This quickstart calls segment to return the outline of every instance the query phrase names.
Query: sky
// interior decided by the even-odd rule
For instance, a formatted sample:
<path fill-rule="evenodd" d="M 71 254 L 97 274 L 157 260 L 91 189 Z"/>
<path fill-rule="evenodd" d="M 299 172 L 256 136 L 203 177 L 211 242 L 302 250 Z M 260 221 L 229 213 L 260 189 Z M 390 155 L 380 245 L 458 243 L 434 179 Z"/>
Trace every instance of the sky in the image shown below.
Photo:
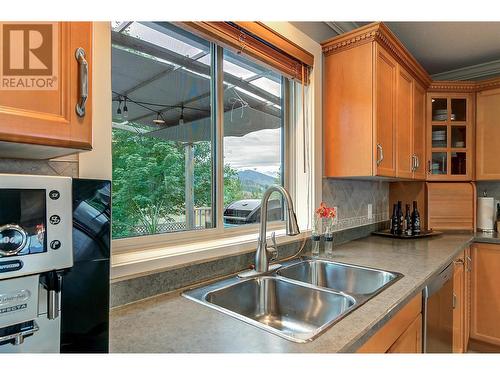
<path fill-rule="evenodd" d="M 274 175 L 280 170 L 281 158 L 280 152 L 281 138 L 281 129 L 266 129 L 250 133 L 242 137 L 224 137 L 224 162 L 239 170 L 252 169 L 265 174 Z"/>

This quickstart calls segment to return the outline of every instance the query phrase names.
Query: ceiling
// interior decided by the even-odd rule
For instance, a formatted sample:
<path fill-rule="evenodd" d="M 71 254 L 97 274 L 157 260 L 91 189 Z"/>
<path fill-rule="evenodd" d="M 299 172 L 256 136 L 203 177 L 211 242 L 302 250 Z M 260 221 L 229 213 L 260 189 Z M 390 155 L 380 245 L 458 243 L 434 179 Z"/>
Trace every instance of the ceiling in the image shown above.
<path fill-rule="evenodd" d="M 500 70 L 500 22 L 386 22 L 386 24 L 427 71 L 432 75 L 496 61 Z M 318 43 L 327 39 L 369 23 L 370 22 L 335 22 L 291 22 Z M 486 72 L 483 67 L 483 78 L 488 74 L 497 74 L 497 71 L 492 71 L 489 63 L 490 71 Z M 458 74 L 455 79 L 460 79 Z M 465 79 L 474 79 L 470 77 Z"/>

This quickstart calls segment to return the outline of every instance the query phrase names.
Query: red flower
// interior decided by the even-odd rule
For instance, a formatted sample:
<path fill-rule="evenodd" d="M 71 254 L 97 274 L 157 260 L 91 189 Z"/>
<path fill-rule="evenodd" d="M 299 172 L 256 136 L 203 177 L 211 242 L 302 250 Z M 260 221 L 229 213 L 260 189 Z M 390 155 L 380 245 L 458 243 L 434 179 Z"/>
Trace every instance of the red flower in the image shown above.
<path fill-rule="evenodd" d="M 322 201 L 319 207 L 316 211 L 316 214 L 321 218 L 333 218 L 337 215 L 336 214 L 335 208 L 329 207 L 323 202 Z"/>

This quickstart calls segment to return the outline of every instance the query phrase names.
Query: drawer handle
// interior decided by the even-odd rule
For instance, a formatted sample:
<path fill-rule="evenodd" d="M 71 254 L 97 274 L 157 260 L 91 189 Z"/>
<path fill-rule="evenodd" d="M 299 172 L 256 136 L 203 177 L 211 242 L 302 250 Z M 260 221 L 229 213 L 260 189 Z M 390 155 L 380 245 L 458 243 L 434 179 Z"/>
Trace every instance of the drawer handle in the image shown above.
<path fill-rule="evenodd" d="M 79 66 L 79 74 L 78 78 L 79 82 L 79 101 L 76 105 L 75 111 L 79 117 L 84 117 L 86 110 L 86 104 L 88 96 L 88 64 L 85 58 L 85 52 L 83 48 L 80 47 L 75 50 L 75 57 L 78 62 Z"/>
<path fill-rule="evenodd" d="M 33 320 L 33 325 L 30 329 L 10 334 L 8 334 L 4 336 L 0 336 L 0 345 L 2 345 L 9 341 L 13 340 L 13 344 L 15 345 L 19 345 L 23 344 L 24 340 L 27 336 L 31 335 L 37 332 L 39 329 L 38 325 Z"/>

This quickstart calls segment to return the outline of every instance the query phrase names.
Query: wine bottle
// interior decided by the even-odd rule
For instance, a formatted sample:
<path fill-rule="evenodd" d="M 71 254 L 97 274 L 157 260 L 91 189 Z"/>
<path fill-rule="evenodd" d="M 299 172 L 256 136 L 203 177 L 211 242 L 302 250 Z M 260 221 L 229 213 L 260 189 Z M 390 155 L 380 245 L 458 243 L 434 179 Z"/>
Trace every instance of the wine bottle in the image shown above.
<path fill-rule="evenodd" d="M 397 217 L 398 225 L 396 235 L 401 235 L 403 234 L 404 216 L 403 218 L 402 202 L 400 201 L 398 201 L 397 206 Z"/>
<path fill-rule="evenodd" d="M 421 232 L 420 216 L 418 210 L 417 205 L 417 201 L 413 201 L 413 210 L 411 218 L 412 224 L 412 234 L 415 235 L 419 235 Z"/>
<path fill-rule="evenodd" d="M 500 203 L 497 203 L 497 207 L 496 222 L 496 231 L 499 232 L 500 230 Z"/>
<path fill-rule="evenodd" d="M 412 223 L 410 212 L 410 205 L 406 203 L 405 225 L 405 232 L 404 232 L 406 236 L 412 236 L 413 232 Z"/>
<path fill-rule="evenodd" d="M 393 207 L 393 212 L 391 218 L 390 229 L 390 233 L 394 235 L 396 235 L 397 234 L 398 222 L 399 221 L 397 213 L 397 204 L 394 204 Z"/>

